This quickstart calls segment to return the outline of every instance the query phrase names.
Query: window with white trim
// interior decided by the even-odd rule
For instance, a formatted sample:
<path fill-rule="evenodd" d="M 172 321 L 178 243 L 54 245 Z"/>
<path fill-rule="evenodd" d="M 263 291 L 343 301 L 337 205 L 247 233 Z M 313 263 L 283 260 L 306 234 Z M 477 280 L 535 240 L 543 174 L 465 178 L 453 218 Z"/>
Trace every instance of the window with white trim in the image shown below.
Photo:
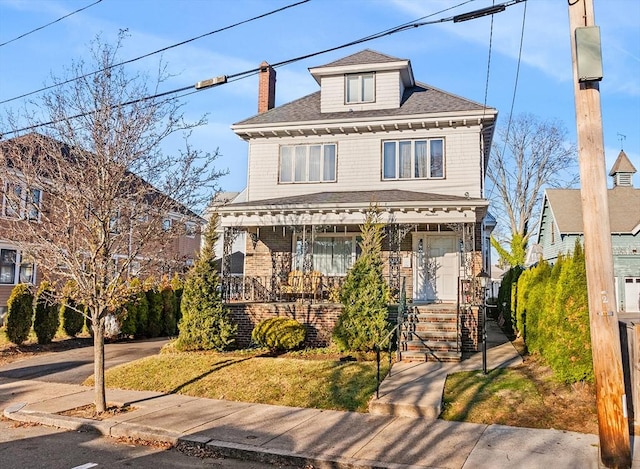
<path fill-rule="evenodd" d="M 346 275 L 360 253 L 360 248 L 358 243 L 359 235 L 351 234 L 328 234 L 316 234 L 312 243 L 310 239 L 305 240 L 309 243 L 308 249 L 312 259 L 313 270 L 321 272 L 323 275 L 334 276 L 341 276 Z M 295 240 L 295 248 L 293 265 L 295 270 L 303 271 L 304 257 L 304 244 L 302 236 L 298 236 Z"/>
<path fill-rule="evenodd" d="M 375 102 L 375 76 L 373 72 L 368 73 L 345 75 L 345 104 L 366 103 Z"/>
<path fill-rule="evenodd" d="M 445 170 L 444 139 L 440 138 L 436 139 L 388 141 L 383 142 L 382 157 L 382 180 L 411 179 L 441 179 L 445 177 Z"/>
<path fill-rule="evenodd" d="M 279 182 L 284 184 L 293 183 L 313 183 L 336 182 L 336 144 L 319 144 L 317 145 L 284 145 L 280 147 L 280 161 Z"/>
<path fill-rule="evenodd" d="M 40 216 L 42 199 L 42 190 L 34 188 L 26 188 L 25 186 L 12 183 L 5 183 L 4 188 L 2 208 L 2 215 L 7 217 L 26 218 L 29 220 L 39 220 Z"/>
<path fill-rule="evenodd" d="M 190 238 L 194 238 L 196 233 L 196 224 L 192 222 L 186 222 L 185 225 L 185 232 L 186 236 Z"/>
<path fill-rule="evenodd" d="M 162 220 L 162 229 L 163 231 L 167 231 L 171 230 L 172 225 L 172 221 L 170 218 L 166 218 Z"/>
<path fill-rule="evenodd" d="M 22 256 L 21 260 L 17 249 L 0 249 L 0 284 L 11 285 L 18 283 L 34 283 L 35 271 L 35 266 L 28 256 Z"/>
<path fill-rule="evenodd" d="M 17 251 L 12 249 L 0 249 L 0 284 L 15 284 L 16 274 Z"/>

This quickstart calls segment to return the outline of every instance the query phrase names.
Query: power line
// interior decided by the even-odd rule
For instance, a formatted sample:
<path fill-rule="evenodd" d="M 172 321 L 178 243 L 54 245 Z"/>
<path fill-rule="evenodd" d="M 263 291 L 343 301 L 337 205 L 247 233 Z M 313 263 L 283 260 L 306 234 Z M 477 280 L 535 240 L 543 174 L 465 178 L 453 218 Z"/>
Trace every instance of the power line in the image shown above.
<path fill-rule="evenodd" d="M 15 97 L 0 101 L 0 104 L 3 104 L 66 84 L 106 71 L 110 69 L 131 63 L 171 49 L 226 30 L 257 20 L 296 6 L 309 2 L 311 0 L 302 0 L 296 3 L 290 4 L 263 14 L 235 23 L 201 35 L 160 49 L 129 60 L 124 61 L 99 70 L 95 71 L 38 89 Z"/>
<path fill-rule="evenodd" d="M 275 68 L 286 65 L 312 57 L 384 37 L 404 31 L 424 26 L 448 22 L 459 22 L 477 18 L 478 16 L 473 16 L 473 12 L 463 14 L 431 21 L 425 21 L 412 23 L 408 23 L 337 46 L 308 54 L 276 63 L 270 65 Z M 230 75 L 223 75 L 210 80 L 206 80 L 209 84 L 205 86 L 200 86 L 201 82 L 195 85 L 191 85 L 149 96 L 140 98 L 117 105 L 117 107 L 130 105 L 182 92 L 188 90 L 194 90 L 182 96 L 188 95 L 200 90 L 222 85 L 234 81 L 246 78 L 259 72 L 261 68 L 257 67 Z M 7 132 L 4 135 L 17 134 L 26 131 L 60 122 L 85 116 L 95 112 L 95 110 L 60 119 L 38 124 Z M 508 7 L 527 0 L 511 0 L 495 6 L 497 7 Z M 483 16 L 494 13 L 487 13 L 480 15 Z M 455 20 L 462 17 L 466 18 L 462 20 Z M 482 12 L 487 9 L 475 11 Z M 429 15 L 432 16 L 440 12 Z M 4 136 L 0 133 L 0 138 Z"/>
<path fill-rule="evenodd" d="M 522 56 L 523 45 L 527 10 L 527 4 L 525 1 L 523 12 L 519 49 L 514 86 L 506 132 L 502 152 L 503 156 L 505 154 L 506 148 L 512 122 L 517 90 L 519 79 L 519 75 Z M 493 184 L 489 192 L 487 199 L 491 199 L 493 192 L 495 188 L 495 184 Z"/>
<path fill-rule="evenodd" d="M 8 44 L 24 37 L 38 31 L 43 29 L 60 21 L 75 14 L 80 12 L 93 6 L 101 2 L 103 0 L 98 0 L 93 3 L 70 13 L 55 20 L 21 35 L 10 40 L 0 44 L 0 47 Z"/>

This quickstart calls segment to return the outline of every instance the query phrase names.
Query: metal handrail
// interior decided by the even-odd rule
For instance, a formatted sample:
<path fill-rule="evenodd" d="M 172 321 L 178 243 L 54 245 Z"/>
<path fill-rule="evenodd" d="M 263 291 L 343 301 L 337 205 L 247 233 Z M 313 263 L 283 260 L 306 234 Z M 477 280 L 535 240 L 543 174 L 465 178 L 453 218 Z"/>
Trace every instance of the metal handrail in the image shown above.
<path fill-rule="evenodd" d="M 392 342 L 390 339 L 394 334 L 396 335 L 397 353 L 397 358 L 399 362 L 401 359 L 400 342 L 401 344 L 401 328 L 404 322 L 404 316 L 406 309 L 406 278 L 403 277 L 400 295 L 400 301 L 398 307 L 398 313 L 396 326 L 390 330 L 386 336 L 378 343 L 374 347 L 376 354 L 377 370 L 376 399 L 379 399 L 380 375 L 380 367 L 381 361 L 380 354 L 382 345 L 386 342 L 388 342 L 389 375 L 391 372 L 391 350 Z"/>

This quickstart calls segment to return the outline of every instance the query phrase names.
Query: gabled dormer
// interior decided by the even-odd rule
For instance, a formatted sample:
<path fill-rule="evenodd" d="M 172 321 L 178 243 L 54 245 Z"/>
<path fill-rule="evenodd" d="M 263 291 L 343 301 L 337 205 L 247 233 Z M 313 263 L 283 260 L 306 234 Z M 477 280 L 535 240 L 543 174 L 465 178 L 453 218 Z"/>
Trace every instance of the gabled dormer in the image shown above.
<path fill-rule="evenodd" d="M 633 187 L 632 177 L 636 170 L 624 151 L 621 150 L 608 176 L 613 176 L 613 187 Z"/>
<path fill-rule="evenodd" d="M 367 49 L 326 65 L 308 69 L 321 88 L 321 113 L 325 113 L 388 109 L 396 109 L 400 107 L 403 94 L 406 88 L 415 86 L 413 74 L 410 61 L 406 59 L 399 59 Z"/>

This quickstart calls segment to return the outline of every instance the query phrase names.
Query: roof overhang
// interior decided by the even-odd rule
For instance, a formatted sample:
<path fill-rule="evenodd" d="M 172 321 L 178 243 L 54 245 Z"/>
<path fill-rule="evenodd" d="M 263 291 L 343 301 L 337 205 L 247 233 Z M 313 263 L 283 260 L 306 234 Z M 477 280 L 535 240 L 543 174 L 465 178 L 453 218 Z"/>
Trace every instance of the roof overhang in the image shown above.
<path fill-rule="evenodd" d="M 375 117 L 364 118 L 360 117 L 301 122 L 284 122 L 258 125 L 254 124 L 236 125 L 231 126 L 232 130 L 242 139 L 247 140 L 255 138 L 303 137 L 317 135 L 340 135 L 395 131 L 405 131 L 425 129 L 435 129 L 482 126 L 489 140 L 493 134 L 493 129 L 497 112 L 488 108 L 484 113 L 476 111 L 458 111 L 445 113 L 416 115 Z"/>
<path fill-rule="evenodd" d="M 315 204 L 301 205 L 261 205 L 259 201 L 254 204 L 234 207 L 233 204 L 222 207 L 218 210 L 221 227 L 316 225 L 332 224 L 337 225 L 351 225 L 363 223 L 365 214 L 370 207 L 370 203 Z M 459 223 L 474 223 L 482 220 L 487 212 L 488 201 L 482 200 L 462 202 L 431 202 L 417 201 L 413 203 L 381 202 L 376 204 L 381 214 L 381 218 L 384 223 L 417 224 L 434 223 L 438 224 Z"/>

